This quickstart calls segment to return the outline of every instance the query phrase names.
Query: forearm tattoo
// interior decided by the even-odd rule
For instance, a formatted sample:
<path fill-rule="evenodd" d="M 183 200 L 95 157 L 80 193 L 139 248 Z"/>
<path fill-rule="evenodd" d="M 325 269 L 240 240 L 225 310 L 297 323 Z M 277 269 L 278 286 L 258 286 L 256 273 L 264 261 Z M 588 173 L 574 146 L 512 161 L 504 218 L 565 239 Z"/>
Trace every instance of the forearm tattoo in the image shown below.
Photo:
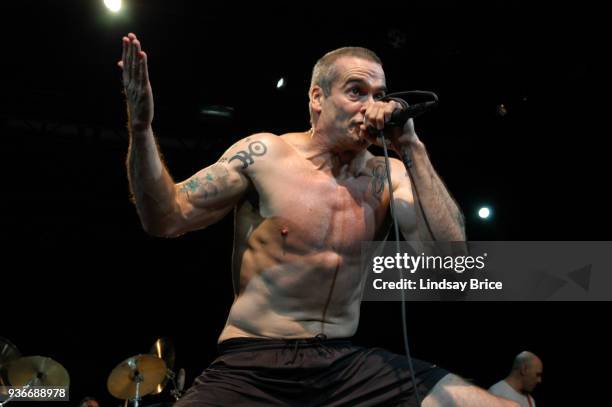
<path fill-rule="evenodd" d="M 404 164 L 407 168 L 412 168 L 413 164 L 413 162 L 411 158 L 410 153 L 408 149 L 404 149 L 401 153 L 401 157 Z"/>
<path fill-rule="evenodd" d="M 229 161 L 230 162 L 236 159 L 242 161 L 242 169 L 246 169 L 250 165 L 254 164 L 254 157 L 262 156 L 267 152 L 267 148 L 265 144 L 261 141 L 252 141 L 248 146 L 248 152 L 243 150 L 236 153 Z"/>

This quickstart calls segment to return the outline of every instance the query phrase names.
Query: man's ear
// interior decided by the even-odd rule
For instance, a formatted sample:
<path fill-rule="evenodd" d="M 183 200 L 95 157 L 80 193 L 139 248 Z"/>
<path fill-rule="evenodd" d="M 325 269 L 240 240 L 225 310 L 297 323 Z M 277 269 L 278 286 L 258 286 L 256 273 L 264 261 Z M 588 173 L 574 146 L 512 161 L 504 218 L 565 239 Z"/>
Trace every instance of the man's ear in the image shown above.
<path fill-rule="evenodd" d="M 312 111 L 318 113 L 319 115 L 322 109 L 322 103 L 324 96 L 324 95 L 323 91 L 321 87 L 317 85 L 314 85 L 310 90 L 310 102 Z"/>

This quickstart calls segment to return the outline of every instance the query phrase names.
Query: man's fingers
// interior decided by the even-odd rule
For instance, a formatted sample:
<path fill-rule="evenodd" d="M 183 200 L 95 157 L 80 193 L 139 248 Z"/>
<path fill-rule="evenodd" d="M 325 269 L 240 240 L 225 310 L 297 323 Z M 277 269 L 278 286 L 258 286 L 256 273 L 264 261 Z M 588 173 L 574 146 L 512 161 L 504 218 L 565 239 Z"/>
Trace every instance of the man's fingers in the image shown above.
<path fill-rule="evenodd" d="M 380 105 L 376 104 L 373 104 L 371 108 L 370 117 L 370 121 L 372 126 L 381 131 L 384 127 L 384 115 L 382 114 Z"/>
<path fill-rule="evenodd" d="M 129 50 L 129 54 L 128 58 L 129 62 L 128 68 L 130 77 L 130 82 L 134 81 L 135 80 L 136 68 L 137 62 L 138 62 L 136 53 L 135 51 L 136 47 L 133 40 L 132 40 L 130 44 Z"/>
<path fill-rule="evenodd" d="M 127 39 L 126 46 L 126 52 L 124 62 L 124 86 L 127 87 L 131 79 L 131 57 L 132 59 L 131 50 L 131 41 L 128 37 Z"/>
<path fill-rule="evenodd" d="M 386 106 L 384 105 L 379 105 L 376 119 L 378 128 L 381 130 L 384 129 L 385 125 L 385 118 Z"/>
<path fill-rule="evenodd" d="M 374 127 L 379 130 L 384 129 L 386 123 L 390 120 L 392 115 L 395 110 L 395 105 L 391 103 L 378 102 L 380 103 L 375 103 L 369 106 L 366 112 L 366 121 L 367 125 Z"/>
<path fill-rule="evenodd" d="M 141 78 L 141 53 L 140 44 L 138 40 L 134 40 L 133 42 L 134 50 L 134 62 L 133 60 L 134 66 L 134 77 L 135 83 L 139 86 L 140 86 Z"/>
<path fill-rule="evenodd" d="M 391 103 L 386 105 L 384 111 L 384 123 L 386 123 L 390 121 L 392 115 L 395 110 L 395 105 Z"/>
<path fill-rule="evenodd" d="M 149 81 L 148 72 L 147 57 L 146 53 L 143 51 L 141 53 L 142 55 L 141 64 L 141 77 L 142 85 L 145 86 L 147 85 Z"/>
<path fill-rule="evenodd" d="M 144 77 L 143 79 L 144 71 L 143 56 L 143 52 L 138 50 L 137 55 L 137 68 L 136 83 L 139 88 L 142 88 L 144 83 Z"/>
<path fill-rule="evenodd" d="M 123 77 L 124 87 L 128 87 L 130 83 L 138 87 L 146 86 L 148 82 L 148 77 L 147 56 L 145 52 L 141 50 L 141 45 L 135 34 L 129 33 L 127 36 L 122 38 L 122 43 L 123 47 L 122 54 L 122 59 L 117 64 L 123 71 Z"/>
<path fill-rule="evenodd" d="M 121 61 L 123 61 L 122 67 L 124 65 L 126 60 L 127 54 L 127 50 L 129 42 L 129 39 L 126 37 L 122 37 L 122 54 Z"/>

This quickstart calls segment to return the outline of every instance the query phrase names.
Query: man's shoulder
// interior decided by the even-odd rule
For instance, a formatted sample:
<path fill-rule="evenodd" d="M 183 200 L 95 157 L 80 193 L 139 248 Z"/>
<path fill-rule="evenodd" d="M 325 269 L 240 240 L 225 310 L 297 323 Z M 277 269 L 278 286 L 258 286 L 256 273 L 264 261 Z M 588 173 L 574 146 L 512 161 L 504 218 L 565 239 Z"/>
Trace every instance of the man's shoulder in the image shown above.
<path fill-rule="evenodd" d="M 511 393 L 512 388 L 504 381 L 506 380 L 500 380 L 500 381 L 496 383 L 489 387 L 489 392 L 490 392 L 497 395 L 503 396 L 507 396 L 511 394 L 512 392 Z"/>
<path fill-rule="evenodd" d="M 261 132 L 257 133 L 251 134 L 239 140 L 236 144 L 245 144 L 261 142 L 269 144 L 273 144 L 277 143 L 281 141 L 279 136 L 273 133 L 267 132 Z"/>
<path fill-rule="evenodd" d="M 503 380 L 495 383 L 489 387 L 489 391 L 497 389 L 502 386 L 503 386 Z"/>
<path fill-rule="evenodd" d="M 279 135 L 269 132 L 253 133 L 242 140 L 248 142 L 260 142 L 271 148 L 289 148 L 292 144 L 292 142 L 295 138 L 296 133 L 290 133 Z"/>
<path fill-rule="evenodd" d="M 253 157 L 274 155 L 277 151 L 288 147 L 287 143 L 279 136 L 273 133 L 265 132 L 251 134 L 237 141 L 228 150 L 229 154 L 233 156 L 235 155 L 242 156 L 248 159 Z"/>
<path fill-rule="evenodd" d="M 278 166 L 282 166 L 295 155 L 296 150 L 294 145 L 286 139 L 285 135 L 281 136 L 268 132 L 261 132 L 252 134 L 237 141 L 225 152 L 221 159 L 237 169 L 247 170 L 247 173 L 257 171 L 276 170 Z"/>

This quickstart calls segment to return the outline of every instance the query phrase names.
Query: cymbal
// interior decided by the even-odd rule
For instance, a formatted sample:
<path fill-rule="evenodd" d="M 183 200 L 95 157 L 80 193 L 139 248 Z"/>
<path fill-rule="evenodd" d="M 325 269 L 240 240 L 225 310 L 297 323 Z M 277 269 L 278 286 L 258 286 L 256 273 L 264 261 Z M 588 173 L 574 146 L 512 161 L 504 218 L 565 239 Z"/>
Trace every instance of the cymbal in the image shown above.
<path fill-rule="evenodd" d="M 70 380 L 69 375 L 65 368 L 59 363 L 48 357 L 38 356 L 29 356 L 20 358 L 11 362 L 7 365 L 9 383 L 13 386 L 26 386 L 32 379 L 36 379 L 32 385 L 39 386 L 65 387 L 69 386 Z"/>
<path fill-rule="evenodd" d="M 6 338 L 0 337 L 0 366 L 12 361 L 18 359 L 21 355 L 19 351 L 15 345 Z"/>
<path fill-rule="evenodd" d="M 143 396 L 152 393 L 163 380 L 166 376 L 167 370 L 165 362 L 161 359 L 155 356 L 146 354 L 142 354 L 128 358 L 115 367 L 108 378 L 107 383 L 107 387 L 110 393 L 115 397 L 119 399 L 134 399 L 136 395 L 136 374 L 138 373 L 141 377 L 139 396 Z"/>
<path fill-rule="evenodd" d="M 163 360 L 166 364 L 167 369 L 172 371 L 174 366 L 175 358 L 175 352 L 174 347 L 172 341 L 168 338 L 163 337 L 156 340 L 156 341 L 151 348 L 150 354 L 154 355 Z M 165 387 L 169 378 L 166 376 L 161 383 L 157 385 L 155 390 L 151 394 L 155 395 L 161 393 Z"/>

